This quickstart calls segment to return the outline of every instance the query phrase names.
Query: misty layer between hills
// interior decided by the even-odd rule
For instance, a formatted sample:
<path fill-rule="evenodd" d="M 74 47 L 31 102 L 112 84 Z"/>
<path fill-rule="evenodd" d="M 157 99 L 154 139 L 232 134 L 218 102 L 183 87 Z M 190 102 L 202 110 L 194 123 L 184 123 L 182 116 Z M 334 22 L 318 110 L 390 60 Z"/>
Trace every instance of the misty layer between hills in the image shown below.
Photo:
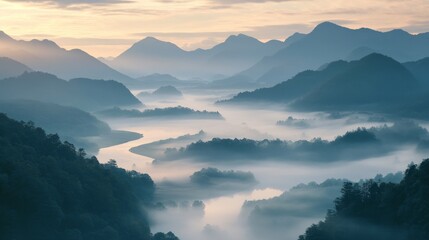
<path fill-rule="evenodd" d="M 76 108 L 63 106 L 51 103 L 47 103 L 29 100 L 9 100 L 7 101 L 0 101 L 0 112 L 8 114 L 7 116 L 17 120 L 26 122 L 31 121 L 37 126 L 43 127 L 49 134 L 58 134 L 62 139 L 74 144 L 77 148 L 84 148 L 89 154 L 96 154 L 100 148 L 111 146 L 138 139 L 143 135 L 133 132 L 112 130 L 107 123 L 99 120 L 89 113 Z"/>
<path fill-rule="evenodd" d="M 328 210 L 334 208 L 334 200 L 341 195 L 341 190 L 345 182 L 350 182 L 345 179 L 327 179 L 319 184 L 315 182 L 311 182 L 307 184 L 300 184 L 294 187 L 277 197 L 268 199 L 253 201 L 247 201 L 243 204 L 240 215 L 245 224 L 247 230 L 251 233 L 252 239 L 268 238 L 273 239 L 279 238 L 292 239 L 297 239 L 298 235 L 302 234 L 309 225 L 322 219 Z M 403 173 L 399 172 L 394 174 L 378 175 L 371 180 L 378 183 L 399 183 L 403 178 Z M 362 184 L 369 180 L 361 180 L 357 183 Z"/>
<path fill-rule="evenodd" d="M 390 126 L 386 125 L 380 127 L 362 128 L 348 132 L 341 136 L 338 136 L 335 140 L 329 141 L 316 138 L 310 141 L 306 140 L 295 141 L 271 140 L 231 139 L 226 139 L 214 138 L 208 141 L 198 141 L 181 148 L 166 148 L 161 156 L 158 151 L 156 155 L 155 162 L 160 163 L 164 161 L 176 161 L 182 159 L 190 159 L 197 162 L 230 163 L 250 162 L 273 161 L 307 163 L 326 163 L 338 161 L 344 161 L 357 160 L 372 157 L 381 156 L 410 145 L 415 146 L 418 151 L 427 151 L 429 144 L 429 134 L 426 129 L 411 121 L 403 121 L 397 122 Z M 137 153 L 145 154 L 143 146 Z"/>
<path fill-rule="evenodd" d="M 343 61 L 333 62 L 316 71 L 305 71 L 288 80 L 269 88 L 263 88 L 248 92 L 239 93 L 231 99 L 218 102 L 222 104 L 230 103 L 250 105 L 260 102 L 281 104 L 296 111 L 326 111 L 330 112 L 341 111 L 367 111 L 384 114 L 390 117 L 428 119 L 428 115 L 424 108 L 428 103 L 427 94 L 429 90 L 429 85 L 427 80 L 429 76 L 429 62 L 427 58 L 414 62 L 409 62 L 402 64 L 391 58 L 380 54 L 373 53 L 358 60 L 349 62 Z"/>
<path fill-rule="evenodd" d="M 165 180 L 157 183 L 157 190 L 156 197 L 160 202 L 171 200 L 194 200 L 198 199 L 201 200 L 210 199 L 222 196 L 232 195 L 236 193 L 253 190 L 258 183 L 254 176 L 251 172 L 238 171 L 230 170 L 224 171 L 214 168 L 209 167 L 193 173 L 187 180 Z"/>
<path fill-rule="evenodd" d="M 180 106 L 175 107 L 159 108 L 152 109 L 148 109 L 141 111 L 134 109 L 132 110 L 122 109 L 118 107 L 113 108 L 97 112 L 96 114 L 103 117 L 114 118 L 157 118 L 180 119 L 217 119 L 221 120 L 223 119 L 222 115 L 218 112 L 211 112 L 204 110 L 202 111 Z"/>
<path fill-rule="evenodd" d="M 113 81 L 94 80 L 81 78 L 68 81 L 60 79 L 53 75 L 40 72 L 27 72 L 19 76 L 0 80 L 0 100 L 10 100 L 21 99 L 34 100 L 59 104 L 67 106 L 71 106 L 90 111 L 105 109 L 111 107 L 141 105 L 141 103 L 123 84 Z"/>

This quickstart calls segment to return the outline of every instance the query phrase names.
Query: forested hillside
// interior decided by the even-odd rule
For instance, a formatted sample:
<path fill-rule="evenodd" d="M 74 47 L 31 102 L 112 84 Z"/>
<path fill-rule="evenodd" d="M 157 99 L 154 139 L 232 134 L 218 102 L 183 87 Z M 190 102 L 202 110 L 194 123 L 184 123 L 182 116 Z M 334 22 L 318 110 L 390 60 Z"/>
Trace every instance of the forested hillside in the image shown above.
<path fill-rule="evenodd" d="M 335 210 L 328 212 L 325 220 L 308 228 L 305 234 L 300 236 L 299 240 L 349 240 L 378 239 L 401 240 L 413 239 L 414 240 L 422 240 L 429 239 L 429 159 L 422 162 L 419 166 L 414 164 L 410 165 L 407 170 L 404 178 L 399 184 L 389 183 L 378 183 L 373 181 L 369 181 L 363 184 L 353 184 L 349 182 L 345 183 L 342 189 L 342 195 L 335 200 Z"/>
<path fill-rule="evenodd" d="M 32 239 L 55 240 L 59 239 L 80 240 L 98 239 L 102 240 L 143 239 L 177 239 L 173 234 L 157 234 L 152 238 L 144 206 L 150 206 L 155 190 L 155 186 L 149 175 L 117 168 L 115 161 L 111 161 L 107 164 L 100 164 L 95 157 L 87 158 L 83 149 L 76 150 L 73 145 L 66 142 L 62 143 L 57 135 L 46 135 L 44 131 L 30 123 L 17 122 L 8 118 L 3 114 L 0 115 L 0 239 Z"/>

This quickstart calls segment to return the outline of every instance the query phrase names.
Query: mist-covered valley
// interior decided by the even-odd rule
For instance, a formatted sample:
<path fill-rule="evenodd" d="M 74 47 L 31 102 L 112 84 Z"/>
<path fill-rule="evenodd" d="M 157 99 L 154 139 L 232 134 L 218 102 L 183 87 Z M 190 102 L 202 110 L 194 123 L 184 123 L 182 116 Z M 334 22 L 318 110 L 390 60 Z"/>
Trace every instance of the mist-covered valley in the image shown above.
<path fill-rule="evenodd" d="M 428 235 L 428 188 L 429 120 L 428 116 L 429 40 L 427 33 L 412 34 L 401 30 L 378 31 L 366 28 L 352 29 L 324 21 L 305 34 L 297 33 L 284 40 L 263 41 L 241 34 L 231 36 L 212 48 L 184 50 L 172 43 L 149 37 L 135 43 L 115 58 L 95 58 L 80 50 L 65 50 L 49 40 L 18 41 L 2 32 L 0 38 L 0 209 L 6 213 L 0 217 L 0 239 L 25 239 L 36 234 L 38 239 L 107 239 L 180 240 L 343 239 L 425 239 Z M 51 234 L 40 223 L 47 219 L 52 226 Z"/>
<path fill-rule="evenodd" d="M 426 123 L 407 120 L 403 123 L 396 122 L 364 112 L 342 114 L 317 112 L 292 112 L 279 105 L 264 105 L 228 106 L 216 104 L 216 99 L 221 99 L 232 94 L 230 90 L 200 93 L 184 90 L 182 99 L 145 102 L 145 109 L 174 107 L 178 105 L 218 112 L 223 115 L 224 120 L 200 119 L 184 119 L 179 117 L 159 118 L 107 118 L 107 122 L 116 129 L 140 133 L 145 136 L 141 139 L 123 144 L 101 149 L 97 156 L 100 161 L 115 159 L 120 167 L 149 173 L 157 185 L 159 201 L 165 206 L 165 210 L 154 213 L 155 223 L 154 228 L 158 231 L 172 231 L 189 239 L 216 239 L 220 237 L 227 239 L 260 239 L 273 231 L 273 237 L 282 235 L 290 239 L 295 239 L 312 223 L 322 220 L 330 205 L 317 208 L 320 213 L 312 217 L 309 209 L 297 207 L 303 216 L 293 218 L 294 224 L 281 222 L 270 229 L 270 221 L 280 221 L 276 218 L 264 218 L 264 236 L 254 234 L 249 218 L 241 210 L 245 201 L 274 198 L 300 184 L 314 182 L 322 183 L 328 179 L 343 179 L 337 186 L 335 194 L 328 194 L 326 202 L 332 204 L 334 199 L 339 196 L 342 184 L 345 180 L 354 181 L 372 178 L 378 174 L 385 175 L 402 171 L 407 167 L 411 159 L 423 159 L 428 150 L 423 146 L 429 135 L 423 127 Z M 280 140 L 289 142 L 308 141 L 306 148 L 297 154 L 303 155 L 300 159 L 288 159 L 288 154 L 292 149 L 262 157 L 257 151 L 270 151 L 266 143 L 261 143 L 260 149 L 241 148 L 227 143 L 223 146 L 216 145 L 213 150 L 206 148 L 200 150 L 201 154 L 185 156 L 172 155 L 169 160 L 162 160 L 165 154 L 199 142 L 210 142 L 213 138 L 226 139 L 245 139 L 259 141 L 275 141 Z M 332 150 L 328 150 L 313 142 L 320 138 L 329 142 L 349 132 L 355 131 L 360 128 L 378 131 L 386 143 L 373 139 L 366 145 L 366 137 L 351 137 L 352 145 L 347 147 L 348 142 L 332 146 Z M 216 169 L 212 176 L 206 176 L 208 183 L 202 185 L 192 181 L 192 176 L 206 169 Z M 307 124 L 303 126 L 276 124 L 291 116 L 295 119 L 305 119 Z M 248 172 L 252 177 L 240 179 L 224 176 L 221 171 Z M 194 201 L 203 201 L 205 208 L 197 210 L 191 207 Z M 310 196 L 305 201 L 321 201 Z M 313 157 L 303 154 L 314 151 Z M 348 148 L 343 153 L 341 148 Z M 389 149 L 382 148 L 389 145 Z"/>

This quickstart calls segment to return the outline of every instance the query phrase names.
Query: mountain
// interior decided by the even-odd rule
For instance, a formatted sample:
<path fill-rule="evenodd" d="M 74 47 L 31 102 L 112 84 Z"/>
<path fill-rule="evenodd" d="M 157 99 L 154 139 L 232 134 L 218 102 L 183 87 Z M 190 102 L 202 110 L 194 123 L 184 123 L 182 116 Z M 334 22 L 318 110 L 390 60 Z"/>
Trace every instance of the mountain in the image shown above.
<path fill-rule="evenodd" d="M 84 79 L 74 79 L 67 81 L 60 79 L 53 75 L 40 72 L 33 72 L 29 73 L 25 73 L 17 77 L 9 78 L 0 81 L 0 99 L 6 100 L 9 99 L 22 99 L 35 100 L 60 104 L 68 106 L 73 106 L 87 110 L 95 110 L 107 108 L 115 106 L 128 106 L 141 104 L 123 84 L 110 80 L 111 81 Z"/>
<path fill-rule="evenodd" d="M 244 92 L 239 94 L 226 102 L 253 102 L 258 101 L 267 102 L 290 103 L 293 108 L 305 110 L 338 110 L 345 109 L 352 110 L 360 107 L 385 106 L 396 104 L 407 101 L 414 94 L 420 92 L 420 83 L 409 70 L 398 62 L 391 58 L 380 54 L 373 53 L 357 61 L 345 62 L 347 61 L 337 61 L 329 64 L 321 70 L 313 71 L 309 70 L 300 73 L 291 79 L 269 88 L 263 88 L 250 92 Z"/>
<path fill-rule="evenodd" d="M 130 239 L 157 240 L 163 239 L 178 240 L 172 233 L 165 234 L 159 233 L 151 235 L 148 216 L 146 208 L 153 205 L 155 185 L 149 175 L 125 170 L 117 167 L 116 162 L 112 160 L 106 164 L 100 164 L 95 157 L 87 158 L 84 150 L 76 151 L 74 146 L 68 143 L 62 143 L 57 135 L 48 135 L 41 129 L 27 123 L 18 122 L 7 118 L 4 114 L 0 114 L 0 191 L 1 195 L 0 202 L 0 239 L 43 239 L 47 240 L 68 239 L 95 240 L 93 239 L 120 240 Z"/>
<path fill-rule="evenodd" d="M 419 80 L 421 84 L 427 87 L 429 87 L 429 57 L 413 62 L 409 62 L 403 63 L 404 66 L 411 72 L 412 72 L 415 77 Z"/>
<path fill-rule="evenodd" d="M 150 75 L 156 73 L 171 73 L 176 76 L 181 76 L 180 69 L 187 66 L 186 52 L 172 43 L 161 41 L 152 37 L 148 37 L 134 44 L 128 49 L 112 60 L 111 65 L 112 66 L 132 76 Z M 165 68 L 173 68 L 172 72 L 168 72 Z"/>
<path fill-rule="evenodd" d="M 391 58 L 378 54 L 371 54 L 358 61 L 354 61 L 350 62 L 347 70 L 343 72 L 338 73 L 318 88 L 315 89 L 292 104 L 294 108 L 309 110 L 313 109 L 322 110 L 350 110 L 362 108 L 364 109 L 379 108 L 383 106 L 390 106 L 404 102 L 412 98 L 414 94 L 420 90 L 419 83 L 412 74 L 403 65 Z"/>
<path fill-rule="evenodd" d="M 335 240 L 385 239 L 398 240 L 412 239 L 421 240 L 429 239 L 429 212 L 427 195 L 429 195 L 429 160 L 425 159 L 419 166 L 411 163 L 405 173 L 404 179 L 399 184 L 368 181 L 362 184 L 348 182 L 344 184 L 341 192 L 341 196 L 334 201 L 335 206 L 333 210 L 329 210 L 324 221 L 314 224 L 306 230 L 304 234 L 299 237 L 299 240 L 314 240 L 318 239 Z M 287 221 L 283 224 L 288 225 Z"/>
<path fill-rule="evenodd" d="M 298 73 L 305 70 L 313 70 L 319 68 L 322 64 L 342 59 L 346 59 L 355 51 L 360 48 L 370 49 L 375 52 L 390 56 L 401 62 L 410 61 L 414 61 L 429 56 L 429 38 L 427 34 L 412 35 L 402 30 L 394 30 L 387 32 L 381 32 L 366 28 L 356 29 L 350 29 L 328 22 L 320 23 L 312 32 L 304 36 L 300 36 L 290 44 L 273 55 L 265 57 L 253 66 L 246 70 L 237 74 L 248 76 L 261 82 L 270 85 L 284 81 Z"/>
<path fill-rule="evenodd" d="M 153 95 L 163 97 L 161 96 L 179 97 L 183 96 L 182 92 L 181 92 L 176 88 L 172 86 L 168 85 L 167 86 L 163 86 L 154 91 L 152 94 Z"/>
<path fill-rule="evenodd" d="M 307 184 L 302 183 L 296 186 L 276 197 L 267 199 L 252 201 L 247 201 L 243 204 L 240 215 L 246 223 L 248 230 L 259 239 L 297 239 L 300 234 L 305 231 L 308 225 L 323 218 L 326 214 L 327 209 L 331 209 L 335 206 L 333 202 L 335 198 L 340 196 L 343 184 L 350 181 L 343 179 L 327 179 L 321 183 L 311 182 Z M 400 172 L 393 174 L 391 173 L 384 176 L 380 174 L 376 175 L 373 181 L 387 183 L 399 183 L 403 178 L 403 174 Z M 365 180 L 360 180 L 359 183 L 365 182 Z"/>
<path fill-rule="evenodd" d="M 31 69 L 25 65 L 14 60 L 6 57 L 0 57 L 0 79 L 2 79 L 10 77 L 15 77 L 20 75 L 24 73 L 25 72 L 30 72 L 33 70 Z"/>
<path fill-rule="evenodd" d="M 52 103 L 47 103 L 29 100 L 9 100 L 7 101 L 0 101 L 0 112 L 7 114 L 7 116 L 16 120 L 27 122 L 31 121 L 37 126 L 41 127 L 51 134 L 57 134 L 63 139 L 73 144 L 77 147 L 86 149 L 89 153 L 93 154 L 97 153 L 99 148 L 114 145 L 141 138 L 140 134 L 129 132 L 112 130 L 107 123 L 101 121 L 89 113 L 73 107 L 67 107 Z"/>
<path fill-rule="evenodd" d="M 228 37 L 225 41 L 208 50 L 199 49 L 192 51 L 185 51 L 172 43 L 159 40 L 152 37 L 148 37 L 136 43 L 113 60 L 110 65 L 132 76 L 150 75 L 155 73 L 168 74 L 181 78 L 187 79 L 194 78 L 203 78 L 210 79 L 215 78 L 220 75 L 225 76 L 231 75 L 249 67 L 265 56 L 273 54 L 283 47 L 284 43 L 277 41 L 271 41 L 263 43 L 254 38 L 241 34 Z"/>
<path fill-rule="evenodd" d="M 125 83 L 134 81 L 131 78 L 111 68 L 85 52 L 78 49 L 66 50 L 60 47 L 54 42 L 47 40 L 32 40 L 30 41 L 16 40 L 12 38 L 3 32 L 0 32 L 0 56 L 11 58 L 24 64 L 36 71 L 41 71 L 51 73 L 65 79 L 80 78 L 89 78 L 111 80 L 119 81 Z"/>
<path fill-rule="evenodd" d="M 175 87 L 174 87 L 170 85 L 165 85 L 167 86 L 162 86 L 155 90 L 151 92 L 145 91 L 139 92 L 136 96 L 141 99 L 145 102 L 160 101 L 167 101 L 176 100 L 183 97 L 183 96 L 182 92 Z"/>
<path fill-rule="evenodd" d="M 232 164 L 237 163 L 241 164 L 255 162 L 261 163 L 264 161 L 274 162 L 272 161 L 318 164 L 339 161 L 353 161 L 382 156 L 398 150 L 405 146 L 415 146 L 421 153 L 427 153 L 429 146 L 428 140 L 429 136 L 429 131 L 410 120 L 396 121 L 392 126 L 385 125 L 380 127 L 362 128 L 357 129 L 338 136 L 333 141 L 323 140 L 320 138 L 314 138 L 311 140 L 295 140 L 297 141 L 274 139 L 255 140 L 243 138 L 241 139 L 233 138 L 213 138 L 210 140 L 202 140 L 191 143 L 184 147 L 182 146 L 173 147 L 169 146 L 162 152 L 158 152 L 155 161 L 162 162 L 187 160 L 191 159 L 196 162 L 203 163 L 221 163 Z"/>

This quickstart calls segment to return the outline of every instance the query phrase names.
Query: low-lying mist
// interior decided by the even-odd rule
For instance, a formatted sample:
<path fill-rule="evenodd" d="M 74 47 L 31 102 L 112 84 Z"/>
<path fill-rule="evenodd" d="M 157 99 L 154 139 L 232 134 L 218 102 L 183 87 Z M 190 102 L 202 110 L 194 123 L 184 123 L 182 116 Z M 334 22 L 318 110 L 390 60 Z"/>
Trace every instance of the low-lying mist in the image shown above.
<path fill-rule="evenodd" d="M 395 126 L 388 118 L 377 117 L 362 113 L 310 113 L 290 112 L 280 106 L 249 106 L 245 107 L 214 105 L 215 100 L 231 94 L 230 91 L 214 91 L 209 94 L 192 92 L 184 90 L 182 98 L 171 101 L 159 101 L 143 102 L 147 108 L 163 108 L 181 105 L 196 109 L 219 112 L 224 117 L 224 121 L 201 119 L 177 119 L 173 117 L 161 120 L 157 119 L 117 118 L 104 119 L 112 128 L 144 134 L 143 138 L 123 144 L 101 149 L 97 156 L 101 162 L 106 162 L 110 159 L 115 159 L 120 167 L 148 173 L 154 180 L 159 189 L 165 209 L 151 212 L 153 231 L 173 232 L 182 239 L 192 240 L 211 239 L 230 239 L 239 240 L 258 239 L 254 233 L 248 231 L 247 222 L 243 220 L 241 209 L 246 200 L 259 200 L 275 197 L 301 183 L 317 182 L 321 183 L 328 179 L 347 179 L 353 181 L 372 178 L 378 174 L 394 173 L 404 170 L 411 161 L 415 162 L 426 157 L 425 151 L 416 151 L 417 144 L 422 142 L 421 146 L 424 150 L 427 133 L 424 122 L 413 123 Z M 364 127 L 382 141 L 382 146 L 386 147 L 391 144 L 395 148 L 381 148 L 375 144 L 373 149 L 378 154 L 369 154 L 359 148 L 359 157 L 351 161 L 343 161 L 342 156 L 336 156 L 336 161 L 328 161 L 322 164 L 313 164 L 318 159 L 316 150 L 313 161 L 303 164 L 298 162 L 262 161 L 249 155 L 241 161 L 229 161 L 222 155 L 210 155 L 210 161 L 198 161 L 188 158 L 154 164 L 153 160 L 164 154 L 166 148 L 175 148 L 179 149 L 199 140 L 208 141 L 214 138 L 245 138 L 257 141 L 281 139 L 293 142 L 301 140 L 309 141 L 318 137 L 329 142 L 334 142 L 337 136 L 344 136 L 349 131 L 354 131 L 360 127 Z M 220 171 L 251 172 L 258 184 L 230 185 L 231 191 L 220 190 L 216 185 L 209 187 L 192 183 L 190 176 L 197 172 L 214 167 Z M 295 239 L 305 228 L 323 219 L 323 214 L 320 218 L 312 216 L 288 218 L 295 223 L 294 231 L 290 232 L 291 239 Z M 278 121 L 287 120 L 289 116 L 299 120 L 305 120 L 306 124 L 302 126 L 277 124 Z M 203 200 L 204 208 L 193 208 L 192 203 Z"/>

